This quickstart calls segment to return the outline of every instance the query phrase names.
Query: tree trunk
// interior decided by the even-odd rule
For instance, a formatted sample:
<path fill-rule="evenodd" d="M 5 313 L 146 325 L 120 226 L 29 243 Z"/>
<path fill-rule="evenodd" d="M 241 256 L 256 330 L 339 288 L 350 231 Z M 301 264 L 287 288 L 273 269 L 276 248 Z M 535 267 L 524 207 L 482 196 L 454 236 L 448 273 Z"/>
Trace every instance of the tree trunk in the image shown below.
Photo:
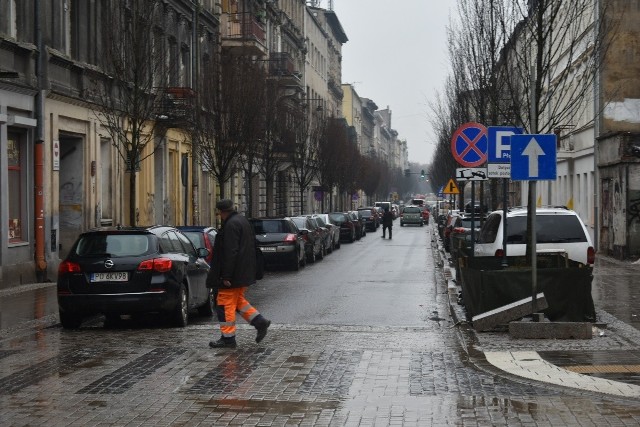
<path fill-rule="evenodd" d="M 129 223 L 132 227 L 137 225 L 136 216 L 136 177 L 135 166 L 136 165 L 132 164 L 132 170 L 130 171 L 129 194 Z"/>
<path fill-rule="evenodd" d="M 267 217 L 274 215 L 273 209 L 274 203 L 274 191 L 273 186 L 274 182 L 273 178 L 265 178 L 266 192 L 266 211 L 265 213 Z"/>

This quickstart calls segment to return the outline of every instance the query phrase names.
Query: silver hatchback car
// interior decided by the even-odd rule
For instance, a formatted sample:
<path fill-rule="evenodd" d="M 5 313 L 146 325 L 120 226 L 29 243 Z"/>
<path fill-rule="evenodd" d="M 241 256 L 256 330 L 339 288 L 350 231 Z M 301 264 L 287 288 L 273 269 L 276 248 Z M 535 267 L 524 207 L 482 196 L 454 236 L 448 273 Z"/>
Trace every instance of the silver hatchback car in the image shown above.
<path fill-rule="evenodd" d="M 406 224 L 412 224 L 416 225 L 423 226 L 422 207 L 416 206 L 405 206 L 400 215 L 400 225 L 403 226 Z"/>

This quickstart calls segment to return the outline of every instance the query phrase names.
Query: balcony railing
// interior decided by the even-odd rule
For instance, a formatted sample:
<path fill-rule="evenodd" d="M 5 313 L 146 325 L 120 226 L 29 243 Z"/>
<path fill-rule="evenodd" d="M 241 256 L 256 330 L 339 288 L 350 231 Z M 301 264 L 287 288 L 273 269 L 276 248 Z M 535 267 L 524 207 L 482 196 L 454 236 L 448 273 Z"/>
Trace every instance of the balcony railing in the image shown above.
<path fill-rule="evenodd" d="M 224 37 L 232 39 L 245 40 L 255 40 L 263 43 L 265 40 L 265 31 L 262 25 L 252 13 L 234 13 L 233 14 L 229 14 L 226 31 Z"/>
<path fill-rule="evenodd" d="M 194 103 L 196 95 L 195 91 L 189 87 L 164 87 L 158 89 L 158 94 L 156 103 L 157 119 L 172 122 L 178 122 L 182 123 L 191 121 L 193 114 Z"/>
<path fill-rule="evenodd" d="M 295 66 L 291 55 L 286 52 L 273 52 L 270 54 L 269 65 L 269 70 L 271 75 L 280 76 L 288 76 L 296 74 L 298 70 L 295 69 Z"/>

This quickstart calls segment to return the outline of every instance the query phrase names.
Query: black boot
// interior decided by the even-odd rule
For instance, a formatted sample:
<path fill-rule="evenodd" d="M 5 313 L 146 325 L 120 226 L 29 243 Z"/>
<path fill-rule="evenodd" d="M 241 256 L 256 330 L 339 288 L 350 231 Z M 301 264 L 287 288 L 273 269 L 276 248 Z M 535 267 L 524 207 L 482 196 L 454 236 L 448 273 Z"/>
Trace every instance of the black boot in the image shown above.
<path fill-rule="evenodd" d="M 249 323 L 257 329 L 256 342 L 259 343 L 264 339 L 267 333 L 267 329 L 270 327 L 271 321 L 266 319 L 260 314 L 259 314 Z"/>
<path fill-rule="evenodd" d="M 221 337 L 219 340 L 215 341 L 210 341 L 209 344 L 210 348 L 236 348 L 237 346 L 236 342 L 235 337 L 229 338 Z"/>

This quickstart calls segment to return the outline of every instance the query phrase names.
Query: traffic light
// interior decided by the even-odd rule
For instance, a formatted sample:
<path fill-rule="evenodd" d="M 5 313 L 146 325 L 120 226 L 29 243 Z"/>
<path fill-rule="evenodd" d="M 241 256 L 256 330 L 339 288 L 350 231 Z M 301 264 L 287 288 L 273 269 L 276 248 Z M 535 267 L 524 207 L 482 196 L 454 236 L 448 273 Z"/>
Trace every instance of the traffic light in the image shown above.
<path fill-rule="evenodd" d="M 425 179 L 425 172 L 423 168 L 421 171 L 421 179 Z"/>

